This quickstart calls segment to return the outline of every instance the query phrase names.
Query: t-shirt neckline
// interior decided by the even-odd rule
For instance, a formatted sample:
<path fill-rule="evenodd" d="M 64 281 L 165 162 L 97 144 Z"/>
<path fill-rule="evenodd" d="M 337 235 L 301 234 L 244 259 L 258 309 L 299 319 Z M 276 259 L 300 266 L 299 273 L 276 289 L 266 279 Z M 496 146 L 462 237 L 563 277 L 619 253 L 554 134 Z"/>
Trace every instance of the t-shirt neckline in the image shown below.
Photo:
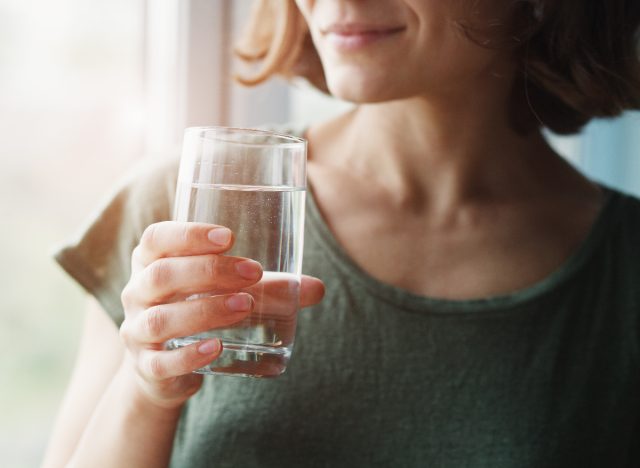
<path fill-rule="evenodd" d="M 476 313 L 486 311 L 498 311 L 530 305 L 557 291 L 584 266 L 604 237 L 608 227 L 618 196 L 616 191 L 604 185 L 599 185 L 604 194 L 604 200 L 599 212 L 586 237 L 574 252 L 557 268 L 545 277 L 531 285 L 511 292 L 487 297 L 461 300 L 424 296 L 378 280 L 360 268 L 343 249 L 329 228 L 317 205 L 312 185 L 308 182 L 307 197 L 307 222 L 323 248 L 335 265 L 361 286 L 380 299 L 396 306 L 410 310 L 435 313 Z"/>

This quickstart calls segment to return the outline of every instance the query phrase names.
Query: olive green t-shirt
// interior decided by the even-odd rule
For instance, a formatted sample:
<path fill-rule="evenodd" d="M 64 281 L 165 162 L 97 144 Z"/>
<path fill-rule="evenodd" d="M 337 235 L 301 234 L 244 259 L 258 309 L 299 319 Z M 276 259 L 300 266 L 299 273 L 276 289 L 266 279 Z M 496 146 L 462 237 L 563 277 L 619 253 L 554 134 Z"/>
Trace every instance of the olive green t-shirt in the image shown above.
<path fill-rule="evenodd" d="M 203 388 L 186 405 L 175 439 L 171 467 L 445 467 L 449 468 L 640 467 L 640 200 L 607 188 L 608 199 L 585 242 L 559 269 L 538 283 L 510 294 L 475 300 L 442 300 L 416 295 L 376 280 L 359 269 L 338 244 L 314 203 L 313 190 L 308 191 L 304 247 L 303 272 L 323 279 L 327 293 L 322 303 L 300 313 L 293 355 L 286 373 L 273 380 L 207 375 Z M 119 294 L 129 278 L 130 255 L 146 225 L 170 218 L 177 174 L 177 160 L 136 170 L 76 239 L 55 256 L 64 269 L 98 299 L 117 324 L 124 318 Z"/>

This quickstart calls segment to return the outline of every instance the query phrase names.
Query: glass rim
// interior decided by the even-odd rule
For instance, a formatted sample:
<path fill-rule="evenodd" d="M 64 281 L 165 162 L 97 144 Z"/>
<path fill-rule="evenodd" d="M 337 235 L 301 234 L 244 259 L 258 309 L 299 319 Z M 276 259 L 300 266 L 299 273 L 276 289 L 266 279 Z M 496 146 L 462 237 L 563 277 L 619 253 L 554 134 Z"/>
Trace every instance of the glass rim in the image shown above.
<path fill-rule="evenodd" d="M 209 131 L 215 134 L 217 133 L 222 136 L 225 134 L 239 134 L 244 133 L 256 135 L 261 135 L 279 138 L 285 141 L 272 143 L 259 143 L 236 141 L 232 141 L 220 139 L 220 141 L 241 145 L 257 147 L 297 148 L 295 147 L 306 146 L 307 142 L 304 138 L 269 130 L 240 127 L 216 126 L 196 126 L 185 128 L 185 135 L 199 132 L 203 133 L 202 137 L 206 138 L 205 133 Z"/>

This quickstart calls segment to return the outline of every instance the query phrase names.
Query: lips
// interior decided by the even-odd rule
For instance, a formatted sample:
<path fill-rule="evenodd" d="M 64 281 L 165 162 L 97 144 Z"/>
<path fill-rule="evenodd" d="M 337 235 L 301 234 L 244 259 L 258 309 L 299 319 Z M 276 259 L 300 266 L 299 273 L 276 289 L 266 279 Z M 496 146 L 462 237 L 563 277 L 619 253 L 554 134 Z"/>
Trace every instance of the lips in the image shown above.
<path fill-rule="evenodd" d="M 376 25 L 353 23 L 338 23 L 321 30 L 322 33 L 329 43 L 340 49 L 349 50 L 355 50 L 382 40 L 389 39 L 396 36 L 404 30 L 405 26 L 398 26 Z"/>

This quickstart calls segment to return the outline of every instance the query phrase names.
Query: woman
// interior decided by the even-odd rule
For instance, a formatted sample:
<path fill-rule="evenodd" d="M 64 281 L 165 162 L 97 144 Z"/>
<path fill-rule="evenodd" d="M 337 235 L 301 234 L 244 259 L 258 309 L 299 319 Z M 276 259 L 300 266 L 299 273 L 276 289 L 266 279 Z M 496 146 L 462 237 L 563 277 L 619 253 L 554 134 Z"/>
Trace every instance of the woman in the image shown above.
<path fill-rule="evenodd" d="M 260 265 L 218 255 L 229 249 L 233 234 L 221 227 L 160 222 L 169 219 L 176 165 L 143 174 L 122 188 L 78 242 L 59 253 L 59 262 L 101 302 L 89 312 L 78 362 L 46 459 L 45 466 L 308 466 L 445 466 L 449 467 L 638 466 L 640 462 L 640 244 L 640 201 L 586 179 L 548 147 L 540 132 L 542 125 L 561 133 L 574 133 L 594 116 L 612 116 L 640 106 L 640 80 L 637 41 L 640 6 L 635 0 L 583 1 L 300 0 L 293 2 L 259 2 L 238 55 L 249 61 L 263 60 L 263 73 L 244 82 L 259 82 L 274 73 L 303 76 L 335 96 L 358 104 L 352 112 L 302 131 L 309 143 L 309 196 L 302 303 L 316 310 L 300 313 L 295 353 L 286 374 L 272 381 L 205 377 L 190 373 L 220 355 L 222 345 L 214 340 L 171 351 L 161 349 L 164 340 L 223 325 L 250 314 L 251 298 L 242 295 L 214 297 L 202 303 L 166 302 L 170 295 L 223 281 L 242 287 L 258 280 Z"/>

